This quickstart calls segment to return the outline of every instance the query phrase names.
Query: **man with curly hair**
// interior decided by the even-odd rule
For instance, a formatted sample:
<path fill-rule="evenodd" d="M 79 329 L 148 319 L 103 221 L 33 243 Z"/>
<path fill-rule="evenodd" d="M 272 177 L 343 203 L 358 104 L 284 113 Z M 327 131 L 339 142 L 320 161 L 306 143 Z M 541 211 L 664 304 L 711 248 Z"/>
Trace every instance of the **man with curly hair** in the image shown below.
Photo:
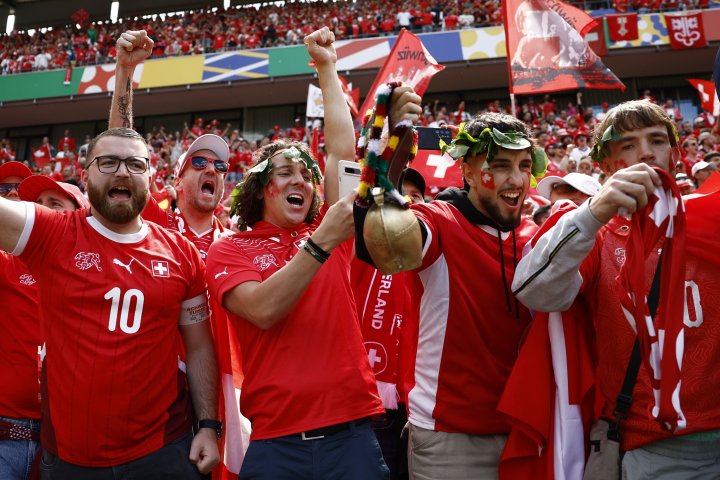
<path fill-rule="evenodd" d="M 212 298 L 225 309 L 237 327 L 245 377 L 241 397 L 241 411 L 252 422 L 252 438 L 240 472 L 240 478 L 343 478 L 374 479 L 387 478 L 388 472 L 368 418 L 384 413 L 363 344 L 349 280 L 353 225 L 352 208 L 354 193 L 339 200 L 338 161 L 354 157 L 354 130 L 335 68 L 334 35 L 326 27 L 304 38 L 317 69 L 324 100 L 328 160 L 324 190 L 327 202 L 323 207 L 318 189 L 322 176 L 306 144 L 277 140 L 255 152 L 255 161 L 241 186 L 233 193 L 233 213 L 239 213 L 242 227 L 251 229 L 216 241 L 209 251 L 207 280 Z"/>

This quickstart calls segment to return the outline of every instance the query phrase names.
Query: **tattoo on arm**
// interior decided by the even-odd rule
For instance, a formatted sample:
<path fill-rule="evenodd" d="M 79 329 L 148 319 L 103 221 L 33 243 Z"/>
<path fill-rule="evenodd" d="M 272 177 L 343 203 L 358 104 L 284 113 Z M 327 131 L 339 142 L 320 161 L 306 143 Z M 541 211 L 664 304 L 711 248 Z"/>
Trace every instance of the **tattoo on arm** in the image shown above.
<path fill-rule="evenodd" d="M 132 84 L 131 77 L 128 75 L 126 83 L 126 91 L 123 96 L 118 97 L 117 101 L 118 105 L 118 111 L 121 117 L 122 121 L 122 127 L 127 128 L 132 128 L 132 115 L 131 111 L 132 99 Z"/>

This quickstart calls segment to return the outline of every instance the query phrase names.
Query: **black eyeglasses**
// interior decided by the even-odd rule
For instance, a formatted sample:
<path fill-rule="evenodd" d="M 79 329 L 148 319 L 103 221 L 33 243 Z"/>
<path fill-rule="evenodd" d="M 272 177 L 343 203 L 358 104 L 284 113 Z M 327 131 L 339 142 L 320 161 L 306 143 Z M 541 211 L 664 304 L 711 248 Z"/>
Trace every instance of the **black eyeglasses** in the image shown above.
<path fill-rule="evenodd" d="M 122 159 L 118 157 L 109 155 L 95 157 L 88 165 L 87 169 L 94 163 L 96 163 L 100 172 L 106 174 L 113 174 L 118 171 L 121 163 L 124 163 L 128 172 L 132 174 L 141 174 L 147 171 L 149 164 L 149 159 L 145 157 L 133 156 Z"/>
<path fill-rule="evenodd" d="M 17 191 L 18 188 L 20 184 L 18 183 L 0 183 L 0 196 L 4 197 L 12 191 L 13 189 Z"/>
<path fill-rule="evenodd" d="M 207 167 L 208 163 L 212 162 L 213 165 L 216 171 L 223 173 L 227 172 L 229 167 L 228 163 L 218 159 L 212 159 L 201 156 L 192 156 L 191 159 L 191 165 L 196 169 L 201 170 Z"/>

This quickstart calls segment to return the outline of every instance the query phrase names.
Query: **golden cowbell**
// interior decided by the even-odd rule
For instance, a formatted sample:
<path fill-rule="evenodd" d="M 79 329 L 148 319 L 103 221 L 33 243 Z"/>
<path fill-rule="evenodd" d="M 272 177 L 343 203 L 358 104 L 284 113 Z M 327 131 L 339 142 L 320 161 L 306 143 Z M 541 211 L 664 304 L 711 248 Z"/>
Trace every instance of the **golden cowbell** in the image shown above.
<path fill-rule="evenodd" d="M 365 220 L 363 232 L 364 240 L 368 251 L 373 261 L 382 274 L 387 275 L 413 269 L 419 267 L 422 261 L 422 237 L 417 218 L 410 209 L 402 207 L 394 203 L 384 203 L 384 189 L 376 188 L 372 190 L 375 203 L 368 212 Z"/>

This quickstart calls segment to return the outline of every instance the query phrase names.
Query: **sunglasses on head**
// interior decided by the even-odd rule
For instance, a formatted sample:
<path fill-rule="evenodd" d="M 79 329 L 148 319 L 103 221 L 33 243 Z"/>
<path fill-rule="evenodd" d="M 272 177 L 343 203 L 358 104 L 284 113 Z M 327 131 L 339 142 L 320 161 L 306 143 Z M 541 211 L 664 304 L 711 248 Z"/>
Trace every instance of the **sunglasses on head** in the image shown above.
<path fill-rule="evenodd" d="M 224 173 L 228 171 L 228 163 L 218 159 L 211 159 L 201 156 L 195 156 L 191 157 L 191 165 L 196 169 L 201 170 L 207 167 L 208 163 L 212 162 L 213 166 L 217 172 Z"/>
<path fill-rule="evenodd" d="M 9 192 L 13 190 L 13 189 L 17 191 L 18 188 L 20 184 L 18 183 L 0 183 L 0 196 L 6 196 Z"/>

